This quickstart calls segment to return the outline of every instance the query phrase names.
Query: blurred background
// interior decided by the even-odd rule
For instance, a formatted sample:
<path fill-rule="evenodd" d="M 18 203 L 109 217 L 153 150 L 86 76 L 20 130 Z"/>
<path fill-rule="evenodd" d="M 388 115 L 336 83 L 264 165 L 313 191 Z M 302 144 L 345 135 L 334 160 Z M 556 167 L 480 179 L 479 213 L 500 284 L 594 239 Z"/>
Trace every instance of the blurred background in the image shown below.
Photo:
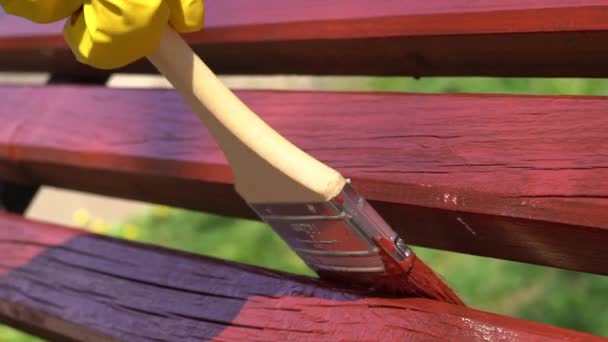
<path fill-rule="evenodd" d="M 52 188 L 43 188 L 26 215 L 31 218 L 73 226 L 121 238 L 155 244 L 186 251 L 294 273 L 315 275 L 264 223 L 234 219 L 151 204 L 115 199 Z M 470 306 L 483 310 L 545 323 L 608 337 L 608 277 L 598 276 L 423 248 L 414 247 L 416 253 L 447 281 Z M 496 93 L 582 95 L 608 95 L 608 80 L 568 79 L 458 78 L 437 78 L 419 79 L 392 77 L 365 78 L 361 77 L 274 77 L 222 77 L 231 88 L 302 89 L 321 89 L 328 90 L 457 93 Z M 117 75 L 108 82 L 111 87 L 170 87 L 165 80 L 157 76 Z M 16 75 L 0 74 L 0 82 L 43 83 L 46 75 Z M 37 339 L 10 328 L 0 326 L 0 341 L 36 341 Z"/>

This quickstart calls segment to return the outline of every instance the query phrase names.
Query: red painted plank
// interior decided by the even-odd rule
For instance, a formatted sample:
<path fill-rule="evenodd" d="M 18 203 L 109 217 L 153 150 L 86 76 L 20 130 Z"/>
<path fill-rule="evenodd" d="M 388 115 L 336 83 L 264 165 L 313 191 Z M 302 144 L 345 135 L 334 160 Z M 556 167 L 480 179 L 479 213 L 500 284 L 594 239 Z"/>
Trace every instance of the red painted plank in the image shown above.
<path fill-rule="evenodd" d="M 517 0 L 502 1 L 498 3 L 490 3 L 485 1 L 445 0 L 422 2 L 406 2 L 398 0 L 336 0 L 329 2 L 322 0 L 294 0 L 287 5 L 281 0 L 264 0 L 254 3 L 247 0 L 206 0 L 205 29 L 212 31 L 217 29 L 278 24 L 311 23 L 324 23 L 354 20 L 383 19 L 399 17 L 404 18 L 412 18 L 416 16 L 425 16 L 429 23 L 444 16 L 451 15 L 453 19 L 473 14 L 485 14 L 485 17 L 478 16 L 477 21 L 461 23 L 454 21 L 435 22 L 434 25 L 417 27 L 415 32 L 423 34 L 460 33 L 493 33 L 522 32 L 596 30 L 606 30 L 608 26 L 603 18 L 608 7 L 606 0 L 587 0 L 574 3 L 569 0 L 544 0 L 532 2 L 524 2 Z M 62 28 L 62 23 L 55 23 L 47 25 L 32 25 L 19 18 L 12 17 L 5 20 L 1 27 L 4 35 L 44 35 L 50 33 L 58 34 Z M 516 20 L 516 16 L 528 14 L 541 15 L 536 21 L 522 21 L 516 26 L 506 27 L 505 22 L 496 19 Z M 378 33 L 380 29 L 392 29 L 403 34 L 406 24 L 399 27 L 384 27 L 378 26 L 358 30 L 371 35 Z M 557 16 L 563 16 L 569 13 L 573 20 L 568 23 L 561 22 Z M 283 32 L 283 36 L 265 38 L 270 39 L 285 38 L 287 33 Z M 302 35 L 309 35 L 311 31 L 298 33 Z M 312 31 L 318 29 L 313 26 Z"/>
<path fill-rule="evenodd" d="M 607 275 L 608 258 L 604 252 L 608 233 L 608 127 L 605 122 L 608 103 L 604 98 L 580 97 L 491 96 L 242 91 L 237 94 L 270 124 L 303 149 L 346 175 L 392 225 L 412 244 Z M 0 109 L 0 166 L 3 178 L 47 184 L 243 217 L 254 216 L 233 190 L 231 172 L 221 152 L 198 119 L 172 90 L 123 90 L 88 87 L 19 88 L 0 88 L 0 98 L 8 99 Z"/>
<path fill-rule="evenodd" d="M 390 299 L 364 296 L 312 279 L 159 248 L 86 234 L 53 225 L 31 222 L 15 216 L 0 213 L 0 255 L 11 255 L 15 267 L 9 272 L 0 275 L 0 319 L 55 340 L 69 338 L 88 341 L 127 340 L 173 341 L 186 339 L 223 341 L 232 340 L 308 340 L 323 341 L 348 340 L 416 340 L 485 341 L 492 340 L 543 341 L 561 340 L 574 341 L 605 341 L 600 337 L 443 303 L 415 298 Z M 24 246 L 37 246 L 42 250 L 34 257 L 15 252 Z M 64 236 L 74 236 L 64 242 Z"/>
<path fill-rule="evenodd" d="M 425 75 L 606 76 L 608 71 L 604 61 L 608 55 L 608 49 L 602 43 L 608 34 L 608 25 L 605 19 L 608 12 L 608 2 L 597 0 L 576 1 L 550 0 L 530 2 L 514 1 L 489 2 L 481 1 L 397 1 L 348 0 L 332 1 L 312 0 L 283 1 L 207 0 L 206 30 L 188 36 L 189 41 L 217 72 L 230 73 L 394 74 Z M 56 71 L 78 73 L 94 71 L 75 63 L 61 38 L 59 25 L 51 25 L 45 33 L 23 21 L 5 17 L 0 20 L 0 49 L 5 50 L 0 58 L 0 68 L 26 70 L 52 69 Z M 122 71 L 151 72 L 150 65 L 143 60 Z"/>
<path fill-rule="evenodd" d="M 0 234 L 0 249 L 2 257 L 0 260 L 0 278 L 17 269 L 47 250 L 51 246 L 59 246 L 76 237 L 84 233 L 73 229 L 63 229 L 60 227 L 55 227 L 51 230 L 47 230 L 18 229 L 6 229 L 8 218 L 6 218 Z"/>

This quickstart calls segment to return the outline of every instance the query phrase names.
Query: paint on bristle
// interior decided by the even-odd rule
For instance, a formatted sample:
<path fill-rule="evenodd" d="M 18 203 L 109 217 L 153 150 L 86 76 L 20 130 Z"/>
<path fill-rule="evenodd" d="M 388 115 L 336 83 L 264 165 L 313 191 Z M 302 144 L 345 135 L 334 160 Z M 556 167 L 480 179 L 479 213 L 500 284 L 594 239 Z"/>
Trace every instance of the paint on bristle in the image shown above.
<path fill-rule="evenodd" d="M 390 256 L 391 249 L 385 246 L 395 247 L 392 244 L 382 243 L 386 241 L 376 241 L 384 252 L 381 255 L 385 266 L 386 272 L 384 276 L 378 278 L 375 285 L 376 292 L 394 296 L 417 297 L 422 297 L 460 305 L 465 305 L 462 301 L 446 283 L 423 262 L 408 247 L 409 255 L 405 260 L 399 262 Z"/>
<path fill-rule="evenodd" d="M 464 305 L 461 299 L 449 288 L 446 283 L 424 263 L 418 259 L 414 252 L 407 246 L 401 238 L 397 238 L 395 242 L 385 238 L 382 237 L 374 239 L 376 244 L 382 252 L 380 254 L 384 264 L 386 274 L 378 279 L 376 287 L 378 292 L 385 292 L 399 296 L 409 296 L 429 298 L 454 304 Z M 392 256 L 397 254 L 398 249 L 405 257 L 403 260 L 399 261 Z"/>
<path fill-rule="evenodd" d="M 413 253 L 410 257 L 412 266 L 407 273 L 395 273 L 386 277 L 384 287 L 389 291 L 397 295 L 401 295 L 413 297 L 421 297 L 464 306 L 465 304 L 445 282 L 422 261 Z"/>

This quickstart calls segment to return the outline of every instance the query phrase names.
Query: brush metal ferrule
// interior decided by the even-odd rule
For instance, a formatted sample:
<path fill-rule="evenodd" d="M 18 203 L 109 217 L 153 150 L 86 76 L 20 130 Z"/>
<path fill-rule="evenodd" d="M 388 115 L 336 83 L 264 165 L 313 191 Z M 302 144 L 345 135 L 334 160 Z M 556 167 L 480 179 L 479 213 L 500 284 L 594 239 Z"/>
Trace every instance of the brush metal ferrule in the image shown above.
<path fill-rule="evenodd" d="M 360 279 L 362 275 L 375 276 L 398 272 L 407 272 L 411 266 L 410 257 L 413 253 L 398 235 L 390 227 L 364 198 L 355 191 L 348 180 L 341 192 L 330 201 L 318 203 L 254 204 L 250 204 L 253 210 L 282 237 L 313 270 L 325 274 L 334 274 L 352 275 L 351 279 Z"/>

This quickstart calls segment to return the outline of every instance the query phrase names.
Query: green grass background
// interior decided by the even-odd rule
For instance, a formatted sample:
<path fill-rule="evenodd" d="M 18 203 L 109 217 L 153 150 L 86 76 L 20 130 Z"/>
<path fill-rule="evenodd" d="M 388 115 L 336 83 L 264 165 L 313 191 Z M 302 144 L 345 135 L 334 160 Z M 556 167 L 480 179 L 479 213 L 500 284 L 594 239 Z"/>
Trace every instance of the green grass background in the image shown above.
<path fill-rule="evenodd" d="M 416 252 L 454 288 L 470 306 L 484 310 L 591 333 L 608 337 L 608 277 L 566 271 L 550 268 L 460 254 L 424 248 L 415 248 Z M 173 208 L 158 206 L 143 215 L 134 217 L 126 221 L 108 225 L 83 213 L 78 214 L 77 221 L 83 226 L 97 232 L 127 239 L 147 242 L 192 252 L 295 273 L 313 275 L 312 271 L 265 225 L 257 222 L 234 219 Z M 433 78 L 417 80 L 409 78 L 373 78 L 364 80 L 363 88 L 382 91 L 453 92 L 539 94 L 580 95 L 608 95 L 608 80 L 572 79 L 452 78 Z M 35 341 L 36 339 L 7 327 L 0 327 L 0 341 Z M 347 81 L 336 81 L 336 89 L 351 89 L 354 84 Z"/>

